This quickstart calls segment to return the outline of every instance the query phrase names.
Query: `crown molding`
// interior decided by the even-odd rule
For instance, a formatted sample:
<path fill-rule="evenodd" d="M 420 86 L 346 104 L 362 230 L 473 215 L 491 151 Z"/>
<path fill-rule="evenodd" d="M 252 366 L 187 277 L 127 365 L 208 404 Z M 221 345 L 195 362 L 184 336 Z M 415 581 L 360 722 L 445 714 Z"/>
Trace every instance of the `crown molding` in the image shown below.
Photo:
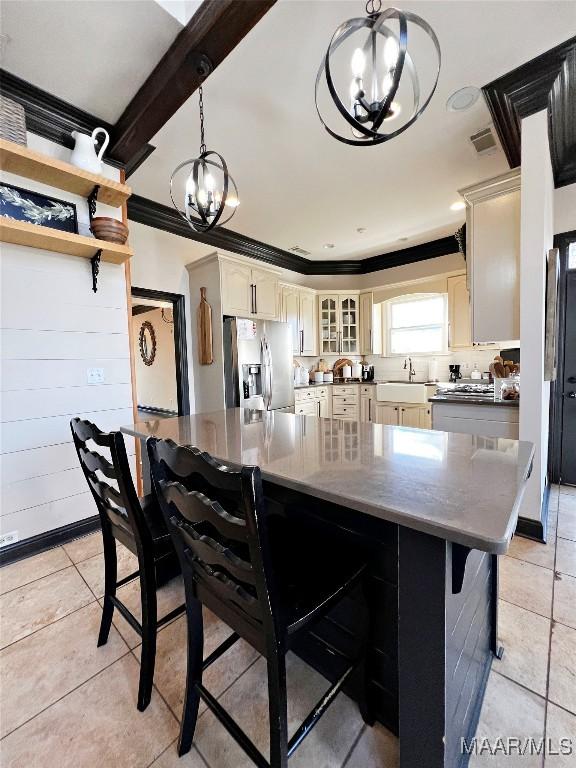
<path fill-rule="evenodd" d="M 0 87 L 2 95 L 22 105 L 25 109 L 27 130 L 70 149 L 74 148 L 74 140 L 70 134 L 75 130 L 89 135 L 97 127 L 103 127 L 113 137 L 114 126 L 83 110 L 78 108 L 5 70 L 0 68 Z M 105 162 L 113 167 L 125 169 L 127 179 L 154 150 L 153 146 L 146 144 L 139 153 L 125 165 L 106 155 Z"/>
<path fill-rule="evenodd" d="M 569 136 L 574 142 L 574 91 L 576 87 L 574 67 L 568 63 L 568 57 L 573 57 L 576 50 L 576 36 L 561 44 L 486 85 L 482 89 L 504 152 L 511 168 L 519 167 L 521 160 L 521 119 L 547 108 L 549 113 L 551 153 L 556 186 L 576 182 L 576 164 L 573 160 L 574 144 L 570 144 Z"/>
<path fill-rule="evenodd" d="M 190 227 L 173 207 L 162 204 L 137 195 L 132 195 L 128 200 L 128 219 L 133 221 L 208 245 L 217 249 L 225 250 L 264 262 L 275 267 L 307 275 L 356 275 L 369 273 L 458 252 L 457 243 L 453 235 L 400 250 L 359 260 L 313 260 L 305 258 L 222 227 L 217 228 L 206 233 L 197 232 Z"/>

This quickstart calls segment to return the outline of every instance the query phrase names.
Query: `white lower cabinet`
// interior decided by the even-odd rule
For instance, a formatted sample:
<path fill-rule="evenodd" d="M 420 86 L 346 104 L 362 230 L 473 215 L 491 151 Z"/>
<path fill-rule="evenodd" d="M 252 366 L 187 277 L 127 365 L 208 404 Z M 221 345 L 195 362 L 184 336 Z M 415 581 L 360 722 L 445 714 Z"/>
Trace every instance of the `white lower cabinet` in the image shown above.
<path fill-rule="evenodd" d="M 409 405 L 401 403 L 397 403 L 375 402 L 372 409 L 374 422 L 389 425 L 397 425 L 425 429 L 431 429 L 432 424 L 431 419 L 431 407 L 422 405 Z"/>
<path fill-rule="evenodd" d="M 321 387 L 298 388 L 295 392 L 295 414 L 311 415 L 329 418 L 331 414 L 331 405 L 332 397 L 330 387 Z"/>
<path fill-rule="evenodd" d="M 309 401 L 304 401 L 295 403 L 295 414 L 318 416 L 319 412 L 318 401 L 316 400 L 311 400 Z"/>

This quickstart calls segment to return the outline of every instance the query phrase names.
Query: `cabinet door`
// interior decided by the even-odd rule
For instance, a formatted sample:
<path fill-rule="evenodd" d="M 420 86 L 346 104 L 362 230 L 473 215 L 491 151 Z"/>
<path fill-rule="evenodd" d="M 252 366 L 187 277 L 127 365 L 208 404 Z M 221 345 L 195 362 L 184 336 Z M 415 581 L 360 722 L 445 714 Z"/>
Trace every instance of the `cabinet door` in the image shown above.
<path fill-rule="evenodd" d="M 319 408 L 319 417 L 329 418 L 331 416 L 331 412 L 330 401 L 328 397 L 323 398 L 318 400 Z"/>
<path fill-rule="evenodd" d="M 317 338 L 316 325 L 315 294 L 303 291 L 299 295 L 299 314 L 300 332 L 301 338 L 300 342 L 302 347 L 300 354 L 314 356 L 317 352 Z"/>
<path fill-rule="evenodd" d="M 340 351 L 339 326 L 338 318 L 339 310 L 338 300 L 340 298 L 336 295 L 319 295 L 319 302 L 320 338 L 320 349 L 322 354 L 338 354 Z"/>
<path fill-rule="evenodd" d="M 360 322 L 360 354 L 380 354 L 382 350 L 381 347 L 381 305 L 374 305 L 372 292 L 360 294 L 359 300 Z"/>
<path fill-rule="evenodd" d="M 399 423 L 403 426 L 420 428 L 420 408 L 416 407 L 412 407 L 400 406 L 400 416 Z"/>
<path fill-rule="evenodd" d="M 520 339 L 519 303 L 520 284 L 519 275 L 520 237 L 520 190 L 474 203 L 472 213 L 472 325 L 473 342 L 485 342 Z"/>
<path fill-rule="evenodd" d="M 377 403 L 373 404 L 373 421 L 380 424 L 395 425 L 399 425 L 399 406 Z"/>
<path fill-rule="evenodd" d="M 471 332 L 471 321 L 470 302 L 466 275 L 462 275 L 448 278 L 449 337 L 449 348 L 453 348 L 472 347 Z"/>
<path fill-rule="evenodd" d="M 255 297 L 255 314 L 258 318 L 265 319 L 277 319 L 278 315 L 278 281 L 277 277 L 274 273 L 263 270 L 252 269 L 251 274 Z"/>
<path fill-rule="evenodd" d="M 301 336 L 299 326 L 299 293 L 297 289 L 290 286 L 282 286 L 281 293 L 281 320 L 288 323 L 291 329 L 292 343 L 292 350 L 294 354 L 301 354 Z"/>
<path fill-rule="evenodd" d="M 368 422 L 372 421 L 372 403 L 371 398 L 367 396 L 363 396 L 360 400 L 360 420 L 363 422 Z"/>
<path fill-rule="evenodd" d="M 221 266 L 222 298 L 222 308 L 223 314 L 246 317 L 252 314 L 251 288 L 252 280 L 250 267 L 234 262 L 223 262 Z"/>
<path fill-rule="evenodd" d="M 340 313 L 339 317 L 340 333 L 340 352 L 343 354 L 355 354 L 359 353 L 360 331 L 359 295 L 352 296 L 340 296 Z"/>
<path fill-rule="evenodd" d="M 423 407 L 418 409 L 419 413 L 419 422 L 418 426 L 422 429 L 432 429 L 431 407 Z"/>

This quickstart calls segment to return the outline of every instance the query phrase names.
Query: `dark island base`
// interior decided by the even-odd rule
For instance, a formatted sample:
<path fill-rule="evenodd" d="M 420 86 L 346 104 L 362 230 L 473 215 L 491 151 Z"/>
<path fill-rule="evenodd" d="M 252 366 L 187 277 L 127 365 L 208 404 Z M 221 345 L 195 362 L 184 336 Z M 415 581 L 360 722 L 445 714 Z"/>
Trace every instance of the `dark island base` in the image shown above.
<path fill-rule="evenodd" d="M 372 700 L 377 720 L 400 738 L 400 768 L 464 768 L 469 761 L 461 740 L 474 737 L 493 655 L 496 651 L 497 556 L 468 548 L 391 523 L 360 515 L 354 511 L 269 483 L 264 483 L 267 497 L 280 514 L 295 518 L 302 515 L 308 524 L 315 518 L 331 524 L 347 541 L 349 546 L 362 548 L 371 565 L 365 597 L 360 591 L 351 595 L 312 629 L 292 650 L 329 680 L 334 681 L 341 666 L 337 662 L 340 654 L 348 655 L 365 636 L 367 599 L 371 618 L 371 637 L 368 661 Z M 352 678 L 345 691 L 356 700 L 360 680 Z"/>

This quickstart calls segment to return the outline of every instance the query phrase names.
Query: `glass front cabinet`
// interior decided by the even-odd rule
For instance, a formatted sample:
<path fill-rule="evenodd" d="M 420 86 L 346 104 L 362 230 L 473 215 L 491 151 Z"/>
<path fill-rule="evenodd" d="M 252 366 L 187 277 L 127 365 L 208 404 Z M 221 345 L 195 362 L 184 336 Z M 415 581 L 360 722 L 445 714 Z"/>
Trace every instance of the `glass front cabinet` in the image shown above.
<path fill-rule="evenodd" d="M 330 295 L 319 295 L 320 347 L 322 354 L 359 354 L 359 294 L 328 294 Z"/>

